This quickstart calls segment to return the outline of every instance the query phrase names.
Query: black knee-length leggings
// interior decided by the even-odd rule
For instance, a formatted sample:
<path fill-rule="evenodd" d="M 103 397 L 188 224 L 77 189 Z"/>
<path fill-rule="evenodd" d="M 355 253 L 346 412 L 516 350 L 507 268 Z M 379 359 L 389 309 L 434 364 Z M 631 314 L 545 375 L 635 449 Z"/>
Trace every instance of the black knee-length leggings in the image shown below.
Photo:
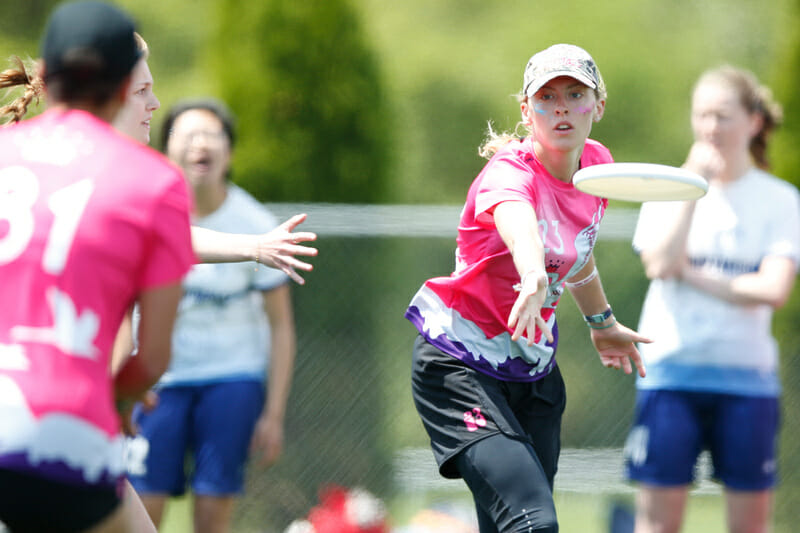
<path fill-rule="evenodd" d="M 472 493 L 476 504 L 480 533 L 518 532 L 555 533 L 559 530 L 552 496 L 553 478 L 545 472 L 533 446 L 527 443 L 499 433 L 471 444 L 456 457 L 456 466 Z"/>

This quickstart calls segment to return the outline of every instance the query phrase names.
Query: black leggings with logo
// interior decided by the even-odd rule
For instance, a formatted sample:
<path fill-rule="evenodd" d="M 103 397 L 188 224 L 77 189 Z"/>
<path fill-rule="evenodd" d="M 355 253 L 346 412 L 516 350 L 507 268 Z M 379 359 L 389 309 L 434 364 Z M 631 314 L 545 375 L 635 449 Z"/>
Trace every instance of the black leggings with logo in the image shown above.
<path fill-rule="evenodd" d="M 512 382 L 502 381 L 471 368 L 418 336 L 414 345 L 412 365 L 412 393 L 417 410 L 430 439 L 435 458 L 443 476 L 449 478 L 463 478 L 473 494 L 477 509 L 481 533 L 516 532 L 556 533 L 558 529 L 552 491 L 560 450 L 560 427 L 566 400 L 564 383 L 557 365 L 544 377 L 534 382 Z"/>

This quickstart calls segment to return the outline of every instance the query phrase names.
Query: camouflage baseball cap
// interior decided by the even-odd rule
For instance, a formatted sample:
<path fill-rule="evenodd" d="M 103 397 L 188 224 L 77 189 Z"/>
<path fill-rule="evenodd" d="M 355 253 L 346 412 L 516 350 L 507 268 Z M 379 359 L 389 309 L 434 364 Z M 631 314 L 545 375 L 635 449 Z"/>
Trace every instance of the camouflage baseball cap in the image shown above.
<path fill-rule="evenodd" d="M 568 44 L 556 44 L 532 56 L 525 67 L 523 93 L 528 97 L 532 96 L 549 81 L 560 76 L 569 76 L 591 88 L 599 91 L 605 97 L 605 85 L 598 69 L 592 57 L 583 49 L 577 46 Z"/>

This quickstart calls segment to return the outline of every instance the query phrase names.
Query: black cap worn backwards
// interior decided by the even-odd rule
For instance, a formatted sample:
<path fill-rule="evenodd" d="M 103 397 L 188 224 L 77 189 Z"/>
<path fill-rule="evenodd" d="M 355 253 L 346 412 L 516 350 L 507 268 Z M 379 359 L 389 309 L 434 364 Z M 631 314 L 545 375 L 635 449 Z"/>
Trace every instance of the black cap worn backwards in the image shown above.
<path fill-rule="evenodd" d="M 106 3 L 95 1 L 80 1 L 63 4 L 54 11 L 49 18 L 41 44 L 41 55 L 44 60 L 46 77 L 62 73 L 111 80 L 120 80 L 130 73 L 142 53 L 137 45 L 134 35 L 135 25 L 132 19 L 121 10 Z"/>

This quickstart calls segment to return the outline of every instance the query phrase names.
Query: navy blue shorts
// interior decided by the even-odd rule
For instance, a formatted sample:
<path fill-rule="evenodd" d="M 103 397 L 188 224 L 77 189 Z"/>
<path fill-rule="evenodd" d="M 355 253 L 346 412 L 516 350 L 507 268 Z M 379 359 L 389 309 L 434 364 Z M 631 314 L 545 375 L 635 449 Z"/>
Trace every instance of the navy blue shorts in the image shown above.
<path fill-rule="evenodd" d="M 139 427 L 139 434 L 127 443 L 128 467 L 129 478 L 136 491 L 143 494 L 159 494 L 180 495 L 185 492 L 188 477 L 194 494 L 217 496 L 240 494 L 243 490 L 245 465 L 255 424 L 263 409 L 265 391 L 262 383 L 254 381 L 233 381 L 199 385 L 166 387 L 158 391 L 159 403 L 151 412 L 134 411 L 134 420 Z M 187 470 L 187 456 L 191 459 Z"/>
<path fill-rule="evenodd" d="M 626 469 L 629 479 L 651 485 L 667 487 L 687 485 L 694 481 L 696 464 L 700 452 L 705 449 L 710 450 L 714 478 L 733 490 L 748 491 L 760 491 L 772 488 L 776 482 L 776 461 L 779 420 L 779 399 L 771 397 L 759 397 L 701 392 L 661 390 L 638 390 L 635 418 L 625 446 Z"/>

